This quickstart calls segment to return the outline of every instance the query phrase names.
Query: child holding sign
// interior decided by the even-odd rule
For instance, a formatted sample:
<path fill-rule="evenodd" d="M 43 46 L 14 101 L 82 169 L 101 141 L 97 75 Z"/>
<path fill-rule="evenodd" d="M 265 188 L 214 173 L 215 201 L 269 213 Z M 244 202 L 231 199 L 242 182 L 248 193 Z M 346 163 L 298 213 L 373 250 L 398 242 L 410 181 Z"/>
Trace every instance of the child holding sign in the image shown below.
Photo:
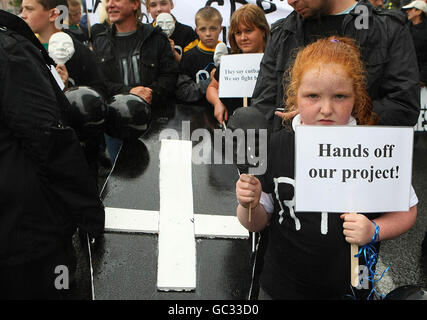
<path fill-rule="evenodd" d="M 234 12 L 231 18 L 228 37 L 233 54 L 263 53 L 266 45 L 267 38 L 270 32 L 270 28 L 264 13 L 261 8 L 254 4 L 246 4 Z M 218 123 L 222 125 L 232 114 L 235 109 L 242 106 L 242 98 L 219 98 L 219 68 L 217 68 L 207 89 L 206 93 L 206 97 L 209 103 L 213 105 L 214 109 L 213 113 Z"/>
<path fill-rule="evenodd" d="M 272 135 L 269 148 L 267 172 L 259 178 L 242 175 L 236 184 L 236 195 L 238 200 L 237 215 L 242 225 L 251 231 L 260 231 L 268 226 L 268 243 L 264 258 L 264 264 L 260 279 L 260 299 L 339 299 L 356 294 L 360 298 L 367 295 L 370 291 L 353 289 L 350 284 L 350 243 L 362 246 L 370 242 L 377 232 L 380 240 L 384 240 L 394 238 L 409 230 L 416 221 L 418 199 L 412 189 L 410 208 L 409 212 L 392 212 L 381 214 L 333 214 L 314 212 L 295 212 L 294 171 L 295 135 L 293 128 L 281 130 Z M 319 40 L 300 51 L 291 70 L 289 86 L 287 90 L 286 111 L 298 110 L 299 114 L 292 120 L 292 127 L 299 125 L 366 125 L 375 123 L 375 116 L 372 110 L 372 103 L 366 91 L 365 74 L 359 51 L 352 40 L 345 38 L 331 38 Z M 252 209 L 252 219 L 249 223 L 249 205 Z M 361 256 L 360 265 L 365 264 Z"/>

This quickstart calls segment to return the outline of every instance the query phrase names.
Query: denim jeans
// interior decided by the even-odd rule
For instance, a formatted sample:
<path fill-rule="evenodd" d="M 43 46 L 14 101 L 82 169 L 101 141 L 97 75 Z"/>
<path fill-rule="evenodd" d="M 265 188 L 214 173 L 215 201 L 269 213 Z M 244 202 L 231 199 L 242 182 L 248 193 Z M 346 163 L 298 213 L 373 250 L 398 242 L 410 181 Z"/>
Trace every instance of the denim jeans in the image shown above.
<path fill-rule="evenodd" d="M 115 160 L 116 159 L 123 142 L 122 140 L 115 138 L 108 136 L 110 135 L 104 134 L 105 138 L 105 141 L 108 153 L 112 164 L 114 164 Z"/>

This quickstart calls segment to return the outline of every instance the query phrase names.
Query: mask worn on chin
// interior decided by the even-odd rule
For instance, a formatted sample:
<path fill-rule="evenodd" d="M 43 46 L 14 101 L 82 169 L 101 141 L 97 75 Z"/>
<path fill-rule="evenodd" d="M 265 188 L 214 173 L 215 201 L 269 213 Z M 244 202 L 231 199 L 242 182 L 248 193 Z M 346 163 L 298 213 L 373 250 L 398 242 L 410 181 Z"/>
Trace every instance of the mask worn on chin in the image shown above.
<path fill-rule="evenodd" d="M 167 36 L 169 38 L 173 33 L 175 29 L 175 23 L 174 19 L 171 14 L 167 13 L 163 13 L 159 14 L 156 20 L 156 25 L 158 25 L 163 31 Z"/>
<path fill-rule="evenodd" d="M 57 64 L 65 64 L 69 60 L 70 60 L 73 55 L 75 51 L 74 44 L 72 38 L 67 34 L 63 32 L 57 32 L 51 36 L 48 47 L 49 55 Z"/>

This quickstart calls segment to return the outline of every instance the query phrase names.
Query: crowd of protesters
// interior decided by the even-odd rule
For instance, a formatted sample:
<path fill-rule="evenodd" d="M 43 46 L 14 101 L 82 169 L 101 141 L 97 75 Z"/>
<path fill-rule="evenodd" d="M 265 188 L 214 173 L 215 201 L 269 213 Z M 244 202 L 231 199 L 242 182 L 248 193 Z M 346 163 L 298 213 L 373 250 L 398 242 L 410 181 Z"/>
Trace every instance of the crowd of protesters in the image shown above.
<path fill-rule="evenodd" d="M 89 178 L 95 162 L 109 154 L 110 166 L 115 162 L 122 140 L 107 134 L 98 135 L 88 142 L 71 129 L 73 121 L 67 112 L 72 108 L 65 94 L 73 88 L 85 86 L 95 89 L 106 102 L 121 94 L 134 94 L 151 108 L 153 114 L 165 114 L 160 111 L 174 103 L 204 105 L 221 126 L 235 109 L 235 101 L 218 98 L 219 66 L 214 56 L 223 26 L 222 14 L 213 7 L 200 8 L 195 17 L 196 30 L 178 21 L 173 14 L 174 0 L 147 0 L 144 5 L 152 20 L 149 24 L 141 22 L 141 0 L 106 0 L 100 5 L 105 17 L 101 23 L 91 26 L 78 0 L 22 0 L 21 18 L 0 10 L 0 109 L 1 168 L 1 184 L 3 209 L 0 218 L 0 298 L 63 298 L 63 291 L 55 290 L 52 266 L 65 265 L 71 270 L 76 269 L 71 238 L 78 227 L 91 240 L 102 234 L 104 223 L 104 210 L 99 198 L 96 180 Z M 286 105 L 288 82 L 286 72 L 293 66 L 298 50 L 331 36 L 353 40 L 366 69 L 366 91 L 372 102 L 372 112 L 380 125 L 413 126 L 417 123 L 420 106 L 420 89 L 427 84 L 427 1 L 400 1 L 398 10 L 389 10 L 391 1 L 375 0 L 287 0 L 294 11 L 270 26 L 262 10 L 255 4 L 243 5 L 232 15 L 228 41 L 231 47 L 225 54 L 264 53 L 256 86 L 249 106 L 259 109 L 269 121 L 272 131 L 283 130 L 283 119 L 294 117 L 299 110 L 277 111 L 276 108 Z M 74 50 L 72 57 L 64 63 L 56 63 L 49 54 L 52 36 L 63 32 L 71 37 Z M 356 8 L 362 4 L 366 9 L 369 28 L 358 28 Z M 61 25 L 57 23 L 61 16 L 58 6 L 68 7 L 69 15 Z M 265 296 L 275 296 L 270 284 L 275 281 L 269 278 Z M 249 201 L 240 201 L 247 208 Z M 166 29 L 167 21 L 172 22 Z"/>

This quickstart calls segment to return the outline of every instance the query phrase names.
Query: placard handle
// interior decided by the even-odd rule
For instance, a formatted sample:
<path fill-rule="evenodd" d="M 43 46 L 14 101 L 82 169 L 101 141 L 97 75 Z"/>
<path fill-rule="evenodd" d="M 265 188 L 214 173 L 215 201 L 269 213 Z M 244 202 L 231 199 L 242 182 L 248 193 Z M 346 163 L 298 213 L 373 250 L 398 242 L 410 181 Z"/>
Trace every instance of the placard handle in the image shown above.
<path fill-rule="evenodd" d="M 350 258 L 351 264 L 350 262 L 351 270 L 351 284 L 354 288 L 359 286 L 359 258 L 354 256 L 358 254 L 359 248 L 357 244 L 351 244 L 350 249 Z"/>
<path fill-rule="evenodd" d="M 351 255 L 351 283 L 353 287 L 358 287 L 359 285 L 359 258 L 354 256 L 358 254 L 359 248 L 357 244 L 351 244 L 351 249 L 350 247 Z"/>

